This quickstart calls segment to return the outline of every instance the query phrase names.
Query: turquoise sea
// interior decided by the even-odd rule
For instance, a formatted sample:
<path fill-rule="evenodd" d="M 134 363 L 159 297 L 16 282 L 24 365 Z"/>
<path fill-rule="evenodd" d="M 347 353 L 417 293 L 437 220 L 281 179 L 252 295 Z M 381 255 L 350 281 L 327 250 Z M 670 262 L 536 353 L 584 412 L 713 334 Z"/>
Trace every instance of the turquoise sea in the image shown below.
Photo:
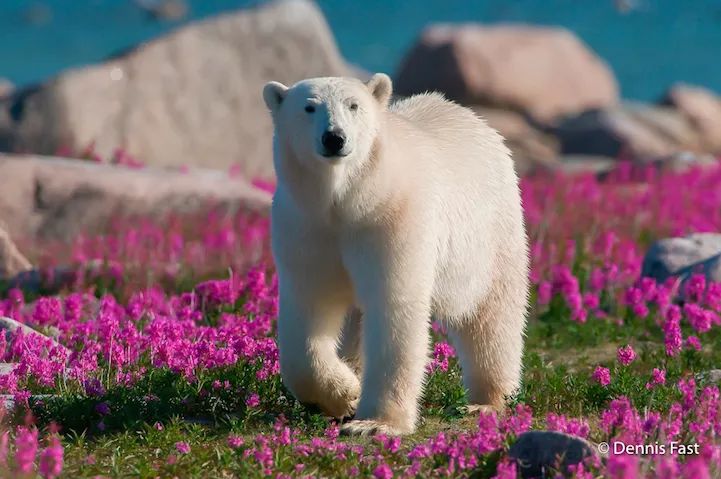
<path fill-rule="evenodd" d="M 651 100 L 658 98 L 671 82 L 682 81 L 705 85 L 721 93 L 721 0 L 351 0 L 319 0 L 319 4 L 327 17 L 345 57 L 368 70 L 394 72 L 404 54 L 425 25 L 432 22 L 520 22 L 564 26 L 572 30 L 611 64 L 620 82 L 623 95 L 628 98 Z M 129 0 L 0 0 L 0 75 L 20 85 L 39 81 L 65 68 L 94 62 L 177 26 L 180 23 L 159 23 L 150 19 Z M 257 3 L 243 0 L 189 0 L 191 11 L 190 20 Z"/>

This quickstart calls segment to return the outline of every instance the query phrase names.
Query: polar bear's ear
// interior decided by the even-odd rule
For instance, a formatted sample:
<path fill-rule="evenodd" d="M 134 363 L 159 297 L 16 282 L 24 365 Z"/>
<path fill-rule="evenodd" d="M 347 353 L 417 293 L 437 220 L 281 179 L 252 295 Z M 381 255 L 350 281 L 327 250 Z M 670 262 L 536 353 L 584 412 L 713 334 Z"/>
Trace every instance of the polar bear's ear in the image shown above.
<path fill-rule="evenodd" d="M 286 95 L 289 88 L 279 82 L 271 81 L 264 86 L 263 95 L 264 100 L 267 106 L 272 113 L 275 113 L 280 106 Z"/>
<path fill-rule="evenodd" d="M 390 78 L 388 75 L 381 73 L 375 73 L 366 84 L 371 93 L 382 106 L 386 106 L 390 98 L 392 91 L 392 83 Z"/>

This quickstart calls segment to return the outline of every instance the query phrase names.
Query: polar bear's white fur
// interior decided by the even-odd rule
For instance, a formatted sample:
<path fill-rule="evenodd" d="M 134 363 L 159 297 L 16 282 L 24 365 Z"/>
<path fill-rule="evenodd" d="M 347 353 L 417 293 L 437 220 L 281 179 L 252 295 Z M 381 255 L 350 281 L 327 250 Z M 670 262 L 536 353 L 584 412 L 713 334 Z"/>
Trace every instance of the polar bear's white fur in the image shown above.
<path fill-rule="evenodd" d="M 315 404 L 328 414 L 339 418 L 355 413 L 355 418 L 343 426 L 344 432 L 400 434 L 414 432 L 429 350 L 429 323 L 433 316 L 446 324 L 458 353 L 470 403 L 498 408 L 519 387 L 528 286 L 528 256 L 518 181 L 510 155 L 500 135 L 472 112 L 431 92 L 390 103 L 391 82 L 387 75 L 376 74 L 366 83 L 350 78 L 318 78 L 301 81 L 290 88 L 274 81 L 266 85 L 263 95 L 275 123 L 274 159 L 278 182 L 272 208 L 272 247 L 279 277 L 280 307 L 278 326 L 281 374 L 285 384 L 300 401 Z M 354 306 L 358 310 L 344 319 Z"/>

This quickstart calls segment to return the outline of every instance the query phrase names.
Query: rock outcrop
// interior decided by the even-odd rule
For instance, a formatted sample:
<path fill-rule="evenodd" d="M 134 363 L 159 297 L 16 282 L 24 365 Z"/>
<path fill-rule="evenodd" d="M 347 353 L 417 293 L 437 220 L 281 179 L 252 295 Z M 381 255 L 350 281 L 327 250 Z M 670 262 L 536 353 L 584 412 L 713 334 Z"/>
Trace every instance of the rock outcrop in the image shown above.
<path fill-rule="evenodd" d="M 609 67 L 573 34 L 565 29 L 519 25 L 503 25 L 489 26 L 467 24 L 462 26 L 437 25 L 427 28 L 404 60 L 395 82 L 397 93 L 405 95 L 431 90 L 443 91 L 449 98 L 468 105 L 481 105 L 506 108 L 525 113 L 547 123 L 559 117 L 591 109 L 607 107 L 618 102 L 618 89 L 616 81 Z"/>
<path fill-rule="evenodd" d="M 697 272 L 705 274 L 710 281 L 721 282 L 721 233 L 697 233 L 684 237 L 677 237 L 658 240 L 650 247 L 644 258 L 642 269 L 642 276 L 653 278 L 659 282 L 663 282 L 670 277 L 678 277 L 682 280 L 686 279 L 692 274 Z"/>
<path fill-rule="evenodd" d="M 516 460 L 521 477 L 528 478 L 544 477 L 548 472 L 555 471 L 566 472 L 567 466 L 577 464 L 596 454 L 596 449 L 587 441 L 579 437 L 555 431 L 529 431 L 521 434 L 509 450 L 509 456 Z"/>
<path fill-rule="evenodd" d="M 330 75 L 346 75 L 355 73 L 343 60 L 321 12 L 312 2 L 304 0 L 285 0 L 227 14 L 190 24 L 101 64 L 67 71 L 42 85 L 17 92 L 0 103 L 0 151 L 53 155 L 61 151 L 79 152 L 91 145 L 101 157 L 109 157 L 118 146 L 145 163 L 156 165 L 188 165 L 226 168 L 233 164 L 242 164 L 246 176 L 272 178 L 272 125 L 261 95 L 263 83 L 274 79 L 288 84 L 307 77 Z"/>
<path fill-rule="evenodd" d="M 25 258 L 11 238 L 7 231 L 0 227 L 0 279 L 12 278 L 20 273 L 33 269 L 31 263 Z"/>
<path fill-rule="evenodd" d="M 208 205 L 224 206 L 230 209 L 245 208 L 266 212 L 270 204 L 270 193 L 251 185 L 247 180 L 231 177 L 227 172 L 204 169 L 191 169 L 185 172 L 154 167 L 136 169 L 77 160 L 27 156 L 0 156 L 0 218 L 17 237 L 31 237 L 69 239 L 82 232 L 101 231 L 115 216 L 138 215 L 161 215 L 176 211 L 190 212 Z"/>
<path fill-rule="evenodd" d="M 693 126 L 699 137 L 699 141 L 703 150 L 710 153 L 721 154 L 721 98 L 709 90 L 701 87 L 683 84 L 673 86 L 667 93 L 663 103 L 676 108 Z"/>
<path fill-rule="evenodd" d="M 682 151 L 698 152 L 702 150 L 699 136 L 690 121 L 674 108 L 629 102 L 619 106 L 587 111 L 575 116 L 565 118 L 552 130 L 560 143 L 562 154 L 576 154 L 604 156 L 617 158 L 625 155 L 629 157 L 650 160 L 669 156 Z"/>

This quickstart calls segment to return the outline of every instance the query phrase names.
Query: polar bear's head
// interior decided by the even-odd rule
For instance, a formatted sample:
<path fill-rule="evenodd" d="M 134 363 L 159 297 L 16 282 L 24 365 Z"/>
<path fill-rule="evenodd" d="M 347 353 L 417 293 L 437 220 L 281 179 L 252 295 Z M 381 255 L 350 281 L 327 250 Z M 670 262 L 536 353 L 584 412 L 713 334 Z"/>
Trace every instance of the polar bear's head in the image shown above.
<path fill-rule="evenodd" d="M 353 162 L 366 158 L 371 150 L 379 129 L 379 115 L 388 105 L 392 88 L 390 78 L 384 74 L 375 74 L 368 82 L 364 83 L 356 79 L 337 77 L 316 78 L 301 81 L 289 88 L 279 82 L 271 82 L 265 85 L 263 95 L 266 104 L 271 112 L 275 127 L 276 141 L 285 148 L 289 148 L 299 161 L 326 164 Z"/>

